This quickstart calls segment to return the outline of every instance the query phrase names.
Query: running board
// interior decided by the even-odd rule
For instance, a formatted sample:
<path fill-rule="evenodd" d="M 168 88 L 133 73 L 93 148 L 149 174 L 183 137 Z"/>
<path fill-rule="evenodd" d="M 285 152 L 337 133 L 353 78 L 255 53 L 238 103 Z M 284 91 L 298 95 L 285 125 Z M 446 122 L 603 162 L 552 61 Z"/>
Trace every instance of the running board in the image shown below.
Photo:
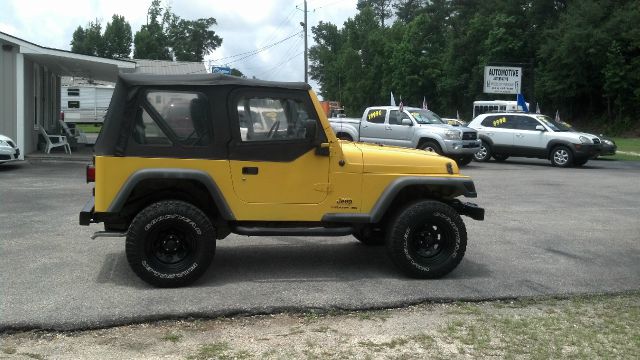
<path fill-rule="evenodd" d="M 355 228 L 351 227 L 302 227 L 298 228 L 292 227 L 279 228 L 271 227 L 259 227 L 237 226 L 232 228 L 232 232 L 240 235 L 255 236 L 345 236 L 353 234 Z"/>
<path fill-rule="evenodd" d="M 91 239 L 95 239 L 99 237 L 124 237 L 126 236 L 126 232 L 121 232 L 101 231 L 97 231 L 99 232 L 95 232 L 91 237 Z"/>

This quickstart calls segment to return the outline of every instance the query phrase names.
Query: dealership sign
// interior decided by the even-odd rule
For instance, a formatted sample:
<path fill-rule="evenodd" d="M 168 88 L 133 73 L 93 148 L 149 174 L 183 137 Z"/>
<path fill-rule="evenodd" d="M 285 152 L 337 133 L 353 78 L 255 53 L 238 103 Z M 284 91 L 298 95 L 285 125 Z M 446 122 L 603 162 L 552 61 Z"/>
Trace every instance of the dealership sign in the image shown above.
<path fill-rule="evenodd" d="M 511 94 L 516 94 L 521 93 L 522 73 L 522 68 L 518 67 L 485 66 L 484 77 L 484 93 Z"/>

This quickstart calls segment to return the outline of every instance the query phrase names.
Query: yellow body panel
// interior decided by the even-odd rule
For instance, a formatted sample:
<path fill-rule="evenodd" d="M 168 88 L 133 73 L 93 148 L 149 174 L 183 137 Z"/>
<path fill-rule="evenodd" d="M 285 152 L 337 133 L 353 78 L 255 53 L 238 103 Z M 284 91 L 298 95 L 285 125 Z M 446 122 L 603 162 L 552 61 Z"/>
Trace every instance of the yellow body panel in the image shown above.
<path fill-rule="evenodd" d="M 320 221 L 326 213 L 369 213 L 387 186 L 399 177 L 416 176 L 460 177 L 456 163 L 450 159 L 417 150 L 340 141 L 335 136 L 315 94 L 310 90 L 311 98 L 318 114 L 324 131 L 328 140 L 329 156 L 317 155 L 313 149 L 291 162 L 283 162 L 156 158 L 100 156 L 95 157 L 96 173 L 95 212 L 107 212 L 112 202 L 131 175 L 142 169 L 191 169 L 206 172 L 215 182 L 236 219 L 240 221 Z M 258 175 L 242 174 L 242 167 L 258 167 Z M 453 175 L 448 174 L 446 166 L 451 163 Z"/>

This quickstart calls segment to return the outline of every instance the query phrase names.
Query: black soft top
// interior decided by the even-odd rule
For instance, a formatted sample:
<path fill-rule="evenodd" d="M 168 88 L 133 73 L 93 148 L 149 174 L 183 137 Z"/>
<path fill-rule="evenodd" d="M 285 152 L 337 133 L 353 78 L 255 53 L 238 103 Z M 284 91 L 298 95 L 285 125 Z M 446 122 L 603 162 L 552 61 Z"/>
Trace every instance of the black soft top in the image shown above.
<path fill-rule="evenodd" d="M 208 86 L 231 85 L 279 88 L 301 90 L 308 90 L 311 88 L 307 83 L 301 82 L 279 82 L 240 78 L 240 77 L 218 74 L 199 74 L 177 75 L 161 75 L 139 74 L 119 74 L 119 81 L 128 86 L 146 86 L 159 85 L 163 86 L 172 85 L 199 86 Z"/>
<path fill-rule="evenodd" d="M 136 97 L 140 90 L 145 88 L 174 86 L 179 87 L 210 86 L 243 87 L 263 87 L 307 91 L 312 88 L 305 82 L 280 82 L 249 79 L 219 74 L 158 75 L 144 74 L 120 74 L 118 78 L 110 104 L 104 120 L 103 127 L 97 140 L 94 149 L 96 155 L 122 155 L 125 151 L 127 139 L 130 134 L 131 128 L 136 112 Z"/>

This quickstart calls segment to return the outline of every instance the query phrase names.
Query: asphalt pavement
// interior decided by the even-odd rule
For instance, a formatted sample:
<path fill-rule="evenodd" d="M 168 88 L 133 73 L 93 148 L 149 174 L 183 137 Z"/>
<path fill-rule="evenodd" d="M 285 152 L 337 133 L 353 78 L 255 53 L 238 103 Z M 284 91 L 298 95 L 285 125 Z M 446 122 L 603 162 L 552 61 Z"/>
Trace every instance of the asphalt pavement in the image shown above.
<path fill-rule="evenodd" d="M 464 217 L 469 236 L 467 252 L 460 266 L 445 278 L 437 280 L 412 280 L 401 275 L 387 257 L 384 248 L 362 246 L 353 237 L 324 238 L 231 236 L 219 242 L 213 265 L 203 277 L 190 287 L 177 289 L 156 289 L 139 280 L 126 263 L 123 238 L 90 238 L 93 232 L 102 230 L 102 225 L 78 226 L 78 214 L 91 192 L 91 185 L 84 183 L 84 165 L 75 163 L 17 163 L 0 165 L 0 331 L 15 329 L 87 329 L 153 320 L 310 310 L 394 308 L 426 301 L 476 300 L 600 293 L 615 293 L 640 289 L 640 162 L 596 160 L 581 168 L 552 168 L 546 160 L 510 160 L 505 163 L 473 163 L 462 171 L 474 178 L 479 197 L 471 200 L 486 208 L 486 220 L 481 222 Z"/>

